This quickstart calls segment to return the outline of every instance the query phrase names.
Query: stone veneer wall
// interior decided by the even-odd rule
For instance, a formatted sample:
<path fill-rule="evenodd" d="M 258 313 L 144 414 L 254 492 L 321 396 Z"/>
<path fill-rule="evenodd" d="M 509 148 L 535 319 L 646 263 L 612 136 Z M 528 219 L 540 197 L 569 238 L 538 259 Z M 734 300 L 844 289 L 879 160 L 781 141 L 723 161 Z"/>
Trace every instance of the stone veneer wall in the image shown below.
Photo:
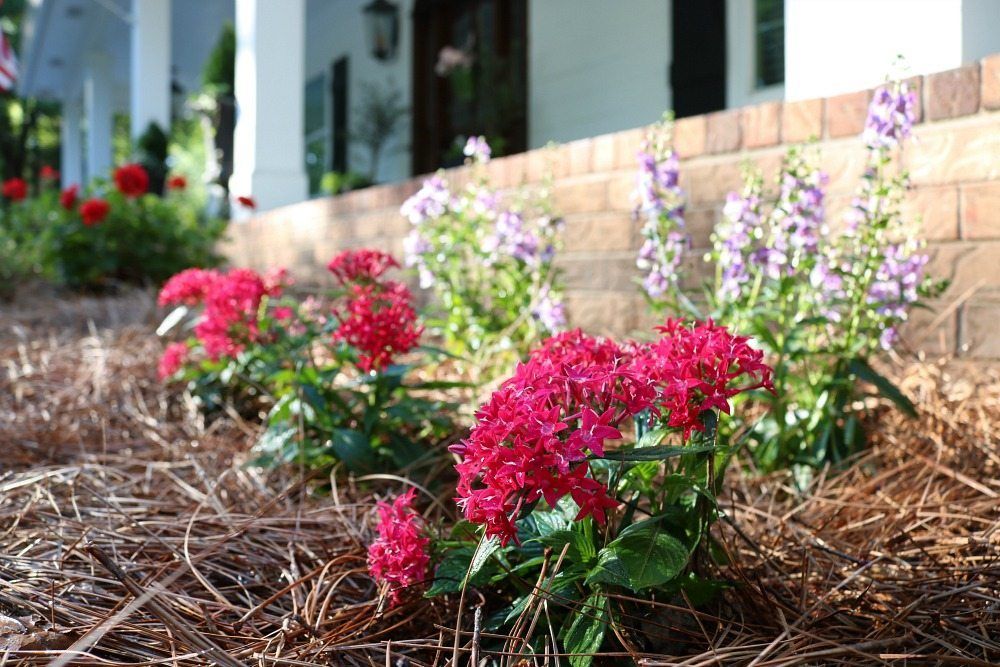
<path fill-rule="evenodd" d="M 972 358 L 1000 358 L 1000 58 L 1000 53 L 959 69 L 913 78 L 911 82 L 919 94 L 918 125 L 904 152 L 913 187 L 906 201 L 907 214 L 921 217 L 931 256 L 930 273 L 951 279 L 951 286 L 931 311 L 916 310 L 905 334 L 909 345 L 932 354 L 952 354 Z M 649 318 L 635 281 L 639 274 L 633 261 L 640 242 L 639 225 L 630 218 L 637 152 L 645 129 L 639 128 L 494 160 L 488 167 L 494 183 L 503 188 L 540 181 L 548 168 L 553 171 L 555 204 L 566 220 L 565 246 L 559 261 L 564 272 L 571 323 L 593 332 L 621 334 L 649 325 Z M 872 92 L 868 90 L 821 99 L 769 103 L 678 120 L 674 140 L 681 157 L 681 183 L 689 195 L 688 224 L 696 249 L 705 249 L 727 192 L 741 186 L 741 164 L 749 158 L 770 178 L 777 170 L 786 145 L 818 136 L 823 170 L 829 175 L 828 220 L 841 220 L 862 172 L 865 153 L 859 138 Z M 375 246 L 399 253 L 409 224 L 397 213 L 401 203 L 419 188 L 422 177 L 286 207 L 232 225 L 226 253 L 233 264 L 261 268 L 284 264 L 301 280 L 321 279 L 327 259 L 346 247 Z M 458 183 L 467 175 L 461 167 L 448 175 Z"/>

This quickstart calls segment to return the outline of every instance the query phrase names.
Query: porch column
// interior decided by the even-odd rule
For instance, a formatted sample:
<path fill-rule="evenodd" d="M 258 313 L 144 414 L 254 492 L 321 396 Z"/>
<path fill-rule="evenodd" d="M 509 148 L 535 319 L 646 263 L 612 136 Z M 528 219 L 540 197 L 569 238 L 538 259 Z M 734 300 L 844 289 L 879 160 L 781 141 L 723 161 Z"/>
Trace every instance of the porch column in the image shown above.
<path fill-rule="evenodd" d="M 131 136 L 135 139 L 145 132 L 150 123 L 156 123 L 165 132 L 169 132 L 171 117 L 171 0 L 132 0 L 130 35 L 130 94 Z"/>
<path fill-rule="evenodd" d="M 60 145 L 61 157 L 60 161 L 61 183 L 64 188 L 74 184 L 83 185 L 82 169 L 83 165 L 81 128 L 82 105 L 79 99 L 71 99 L 64 102 L 62 106 L 62 122 L 60 128 Z"/>
<path fill-rule="evenodd" d="M 112 165 L 112 100 L 113 96 L 110 57 L 103 53 L 92 53 L 88 57 L 84 79 L 84 109 L 87 133 L 86 156 L 84 174 L 85 179 L 107 175 Z"/>
<path fill-rule="evenodd" d="M 260 209 L 269 209 L 303 200 L 307 197 L 308 185 L 304 165 L 304 124 L 303 113 L 304 79 L 305 0 L 236 0 L 235 23 L 237 45 L 235 69 L 235 94 L 237 110 L 234 138 L 234 170 L 229 182 L 232 196 L 252 196 Z M 233 212 L 238 216 L 246 214 L 237 207 Z"/>

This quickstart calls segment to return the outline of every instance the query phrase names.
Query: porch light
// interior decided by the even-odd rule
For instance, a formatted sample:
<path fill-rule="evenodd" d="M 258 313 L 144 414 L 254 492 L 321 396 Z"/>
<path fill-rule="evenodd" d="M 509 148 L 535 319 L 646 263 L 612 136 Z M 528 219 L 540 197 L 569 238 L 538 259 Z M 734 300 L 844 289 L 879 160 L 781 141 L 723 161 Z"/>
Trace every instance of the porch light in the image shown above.
<path fill-rule="evenodd" d="M 398 45 L 399 35 L 399 7 L 389 0 L 373 0 L 363 8 L 366 23 L 369 47 L 374 58 L 383 61 L 391 60 L 395 56 Z"/>

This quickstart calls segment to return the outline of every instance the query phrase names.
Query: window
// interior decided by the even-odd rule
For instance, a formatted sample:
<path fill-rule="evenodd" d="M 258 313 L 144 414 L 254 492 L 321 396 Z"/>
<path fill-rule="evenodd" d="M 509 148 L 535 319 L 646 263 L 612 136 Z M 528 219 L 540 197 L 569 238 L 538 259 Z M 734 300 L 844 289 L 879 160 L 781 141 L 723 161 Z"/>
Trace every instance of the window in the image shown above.
<path fill-rule="evenodd" d="M 321 74 L 307 81 L 305 91 L 304 118 L 305 142 L 305 166 L 308 178 L 310 196 L 320 192 L 322 178 L 328 167 L 329 128 L 327 124 L 326 99 L 327 88 L 325 75 Z"/>
<path fill-rule="evenodd" d="M 784 0 L 755 0 L 755 85 L 758 89 L 784 83 Z"/>

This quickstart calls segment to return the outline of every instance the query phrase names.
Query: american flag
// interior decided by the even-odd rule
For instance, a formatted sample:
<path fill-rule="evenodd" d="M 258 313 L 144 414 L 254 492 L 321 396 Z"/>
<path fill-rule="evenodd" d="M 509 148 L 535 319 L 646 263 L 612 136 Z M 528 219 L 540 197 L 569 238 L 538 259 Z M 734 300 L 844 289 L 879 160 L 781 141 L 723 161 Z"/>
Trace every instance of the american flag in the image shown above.
<path fill-rule="evenodd" d="M 11 47 L 6 35 L 0 32 L 0 91 L 9 91 L 13 89 L 18 75 L 18 65 L 16 55 Z"/>

